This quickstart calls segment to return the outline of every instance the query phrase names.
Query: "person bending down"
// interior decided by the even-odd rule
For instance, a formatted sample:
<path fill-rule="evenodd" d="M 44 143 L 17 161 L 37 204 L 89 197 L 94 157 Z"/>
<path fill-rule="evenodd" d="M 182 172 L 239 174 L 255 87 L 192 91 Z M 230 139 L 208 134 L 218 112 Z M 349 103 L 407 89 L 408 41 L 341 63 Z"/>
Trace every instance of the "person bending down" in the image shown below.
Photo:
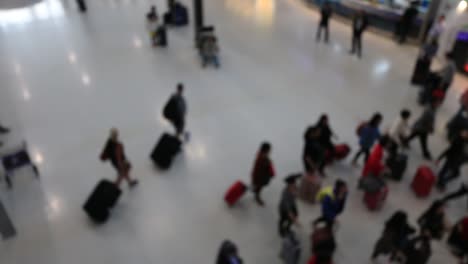
<path fill-rule="evenodd" d="M 115 183 L 119 188 L 122 181 L 126 180 L 131 188 L 138 184 L 138 181 L 130 178 L 129 174 L 131 167 L 130 162 L 126 159 L 124 151 L 124 146 L 119 140 L 119 134 L 116 128 L 111 129 L 110 137 L 107 142 L 101 155 L 101 160 L 103 161 L 110 160 L 111 164 L 117 171 L 118 177 Z"/>

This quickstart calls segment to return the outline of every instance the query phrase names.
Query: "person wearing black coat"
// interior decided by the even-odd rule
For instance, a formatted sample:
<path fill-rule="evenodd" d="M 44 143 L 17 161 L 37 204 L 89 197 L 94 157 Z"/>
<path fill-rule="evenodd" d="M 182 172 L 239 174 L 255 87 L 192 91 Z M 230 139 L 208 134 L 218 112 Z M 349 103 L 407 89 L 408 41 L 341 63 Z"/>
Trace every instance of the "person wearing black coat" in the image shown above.
<path fill-rule="evenodd" d="M 368 19 L 366 14 L 363 10 L 359 10 L 354 17 L 352 23 L 352 42 L 350 54 L 354 54 L 357 53 L 358 58 L 361 58 L 362 54 L 362 35 L 363 33 L 366 29 L 368 25 Z"/>
<path fill-rule="evenodd" d="M 460 175 L 460 169 L 462 165 L 466 162 L 465 148 L 468 141 L 468 130 L 463 130 L 458 137 L 453 140 L 450 145 L 440 156 L 438 160 L 439 162 L 445 158 L 445 162 L 440 171 L 438 177 L 438 181 L 437 185 L 440 190 L 445 190 L 446 184 L 450 181 L 456 178 Z"/>
<path fill-rule="evenodd" d="M 236 245 L 232 242 L 228 240 L 224 240 L 219 250 L 216 262 L 216 264 L 241 264 L 243 263 L 242 259 L 238 256 L 238 250 Z"/>
<path fill-rule="evenodd" d="M 432 238 L 440 240 L 443 236 L 446 228 L 445 208 L 445 201 L 441 200 L 435 200 L 429 208 L 429 209 L 424 212 L 418 220 L 419 225 L 422 233 L 427 232 Z"/>
<path fill-rule="evenodd" d="M 393 214 L 391 218 L 385 223 L 385 227 L 381 237 L 376 244 L 371 258 L 374 260 L 380 255 L 383 254 L 391 255 L 392 260 L 396 258 L 398 252 L 402 251 L 403 247 L 409 241 L 408 237 L 415 232 L 415 229 L 408 224 L 407 215 L 404 211 L 398 211 Z"/>
<path fill-rule="evenodd" d="M 404 251 L 404 254 L 406 258 L 406 263 L 415 264 L 427 264 L 432 254 L 432 250 L 430 241 L 431 237 L 427 232 L 423 232 L 421 235 L 410 240 L 407 246 Z"/>
<path fill-rule="evenodd" d="M 304 137 L 305 143 L 303 153 L 303 161 L 306 172 L 313 173 L 317 168 L 322 175 L 323 173 L 323 168 L 324 168 L 323 164 L 325 161 L 325 150 L 320 142 L 321 134 L 321 129 L 315 126 L 311 126 L 305 131 Z"/>
<path fill-rule="evenodd" d="M 408 8 L 406 9 L 397 25 L 396 33 L 398 42 L 402 44 L 407 41 L 406 40 L 407 36 L 413 25 L 414 21 L 418 14 L 417 6 L 417 2 L 412 2 Z"/>

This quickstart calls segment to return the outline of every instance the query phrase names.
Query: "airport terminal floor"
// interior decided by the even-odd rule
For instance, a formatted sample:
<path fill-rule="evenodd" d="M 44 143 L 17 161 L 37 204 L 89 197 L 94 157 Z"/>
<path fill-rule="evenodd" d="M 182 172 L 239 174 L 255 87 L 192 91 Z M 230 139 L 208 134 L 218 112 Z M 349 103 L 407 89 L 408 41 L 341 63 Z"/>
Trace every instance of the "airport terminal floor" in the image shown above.
<path fill-rule="evenodd" d="M 194 44 L 193 25 L 168 29 L 168 48 L 156 48 L 151 45 L 144 16 L 151 5 L 156 4 L 161 14 L 166 10 L 166 0 L 89 0 L 88 12 L 82 15 L 71 0 L 45 0 L 32 6 L 0 11 L 0 123 L 12 129 L 9 135 L 0 137 L 5 147 L 27 141 L 29 150 L 41 173 L 40 179 L 36 181 L 28 167 L 15 172 L 11 191 L 0 181 L 0 198 L 10 215 L 18 231 L 17 237 L 0 243 L 0 263 L 71 264 L 85 263 L 142 264 L 214 263 L 220 243 L 227 238 L 235 242 L 245 263 L 265 264 L 280 263 L 279 255 L 281 240 L 277 232 L 278 206 L 286 175 L 303 171 L 302 160 L 303 136 L 306 127 L 314 123 L 322 113 L 328 113 L 332 127 L 339 138 L 336 142 L 346 142 L 357 152 L 356 126 L 379 110 L 384 116 L 382 130 L 387 129 L 403 107 L 411 109 L 414 120 L 423 110 L 416 102 L 418 89 L 408 84 L 418 52 L 415 46 L 401 46 L 389 39 L 367 31 L 363 38 L 363 58 L 349 56 L 351 25 L 331 20 L 330 44 L 316 43 L 315 36 L 319 15 L 300 0 L 204 0 L 206 24 L 214 24 L 220 47 L 221 68 L 202 68 Z M 368 264 L 374 244 L 381 234 L 384 223 L 397 209 L 408 211 L 412 225 L 416 226 L 416 218 L 441 194 L 435 189 L 427 199 L 416 198 L 409 186 L 417 167 L 425 163 L 418 142 L 413 142 L 409 155 L 409 164 L 402 182 L 389 182 L 390 193 L 382 209 L 376 212 L 368 211 L 362 201 L 363 193 L 356 188 L 361 169 L 352 166 L 349 158 L 327 168 L 326 186 L 339 178 L 348 183 L 350 191 L 345 211 L 339 218 L 335 263 Z M 133 166 L 131 174 L 141 182 L 133 190 L 122 184 L 123 193 L 108 222 L 101 226 L 94 226 L 82 210 L 82 205 L 100 178 L 115 179 L 115 169 L 99 160 L 99 155 L 112 127 L 118 127 L 127 155 Z M 184 83 L 188 108 L 186 128 L 192 136 L 168 171 L 156 170 L 148 156 L 162 132 L 174 130 L 162 116 L 162 108 L 178 83 Z M 260 208 L 249 193 L 231 209 L 223 201 L 224 192 L 238 178 L 248 183 L 259 142 L 270 140 L 277 174 L 263 194 L 266 206 Z M 468 84 L 465 78 L 458 75 L 437 115 L 435 135 L 430 136 L 429 146 L 435 156 L 447 146 L 444 131 L 445 123 L 459 109 L 458 97 Z M 302 243 L 302 264 L 309 258 L 310 222 L 320 215 L 320 207 L 299 202 L 299 217 L 302 227 L 294 228 Z M 457 263 L 444 242 L 432 241 L 433 253 L 429 263 Z M 450 202 L 446 210 L 452 224 L 466 214 L 466 199 Z M 459 188 L 460 179 L 447 186 L 449 191 Z M 191 2 L 182 0 L 190 7 Z"/>

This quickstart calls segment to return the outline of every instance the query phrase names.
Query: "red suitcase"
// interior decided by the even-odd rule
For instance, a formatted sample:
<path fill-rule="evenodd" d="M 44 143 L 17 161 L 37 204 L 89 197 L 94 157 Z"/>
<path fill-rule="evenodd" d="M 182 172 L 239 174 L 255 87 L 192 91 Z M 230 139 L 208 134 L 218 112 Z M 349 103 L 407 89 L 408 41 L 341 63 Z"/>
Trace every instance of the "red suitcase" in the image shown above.
<path fill-rule="evenodd" d="M 389 187 L 385 186 L 380 191 L 372 193 L 368 192 L 365 193 L 364 198 L 364 202 L 369 210 L 373 211 L 378 210 L 381 208 L 388 195 L 388 188 Z"/>
<path fill-rule="evenodd" d="M 335 159 L 337 160 L 341 160 L 347 157 L 351 150 L 349 146 L 350 145 L 344 144 L 340 144 L 335 146 Z"/>
<path fill-rule="evenodd" d="M 233 206 L 243 195 L 246 191 L 247 190 L 247 186 L 241 181 L 236 181 L 227 191 L 224 198 L 225 202 L 230 206 Z"/>
<path fill-rule="evenodd" d="M 425 197 L 429 196 L 434 185 L 436 180 L 436 177 L 431 169 L 427 166 L 420 166 L 417 171 L 415 176 L 412 182 L 411 186 L 416 195 L 420 197 Z"/>

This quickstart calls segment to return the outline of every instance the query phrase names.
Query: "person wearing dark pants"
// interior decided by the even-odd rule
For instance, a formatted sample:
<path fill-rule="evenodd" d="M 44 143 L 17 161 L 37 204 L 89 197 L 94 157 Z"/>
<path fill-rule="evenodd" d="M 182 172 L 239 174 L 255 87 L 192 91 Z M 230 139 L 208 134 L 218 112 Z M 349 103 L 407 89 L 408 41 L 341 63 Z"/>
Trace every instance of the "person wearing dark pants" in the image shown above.
<path fill-rule="evenodd" d="M 428 148 L 427 144 L 428 136 L 434 131 L 435 119 L 436 111 L 441 102 L 435 101 L 428 106 L 418 120 L 414 124 L 411 133 L 404 143 L 408 145 L 410 141 L 417 137 L 419 138 L 424 158 L 428 160 L 432 160 L 432 156 Z"/>
<path fill-rule="evenodd" d="M 459 190 L 453 192 L 446 195 L 442 200 L 445 202 L 447 202 L 454 199 L 457 199 L 466 195 L 467 197 L 468 195 L 468 185 L 464 184 L 462 184 Z"/>
<path fill-rule="evenodd" d="M 271 151 L 271 144 L 267 142 L 263 142 L 261 145 L 257 155 L 252 173 L 252 183 L 253 191 L 255 195 L 255 200 L 260 206 L 264 206 L 264 202 L 261 197 L 261 192 L 264 187 L 267 186 L 271 179 L 275 174 L 273 164 L 269 156 Z"/>
<path fill-rule="evenodd" d="M 355 15 L 353 19 L 352 26 L 353 33 L 352 34 L 352 42 L 350 54 L 355 54 L 355 52 L 360 59 L 362 55 L 362 35 L 366 29 L 368 25 L 368 19 L 366 14 L 363 10 L 359 10 Z"/>
<path fill-rule="evenodd" d="M 175 94 L 172 95 L 163 110 L 163 115 L 171 122 L 174 127 L 176 131 L 177 136 L 181 137 L 184 132 L 185 124 L 185 118 L 187 111 L 187 106 L 184 96 L 183 98 L 183 94 L 184 86 L 180 82 L 177 86 L 177 90 Z M 186 139 L 188 136 L 188 134 L 185 134 Z"/>
<path fill-rule="evenodd" d="M 324 172 L 320 170 L 324 168 L 323 164 L 325 161 L 325 150 L 322 146 L 320 142 L 321 131 L 319 127 L 315 126 L 310 126 L 312 127 L 308 127 L 304 135 L 305 143 L 303 153 L 303 160 L 305 171 L 311 173 L 315 171 L 315 170 L 319 170 L 319 172 L 323 177 Z"/>
<path fill-rule="evenodd" d="M 81 12 L 86 12 L 87 10 L 87 5 L 85 0 L 78 0 L 76 1 L 78 6 L 78 7 Z"/>
<path fill-rule="evenodd" d="M 282 194 L 279 206 L 279 211 L 280 217 L 278 225 L 279 235 L 282 237 L 286 236 L 290 231 L 292 224 L 299 224 L 298 219 L 298 212 L 296 202 L 296 198 L 297 190 L 296 181 L 301 175 L 289 175 L 285 180 L 287 185 L 283 191 Z"/>
<path fill-rule="evenodd" d="M 376 140 L 380 139 L 380 132 L 379 127 L 384 117 L 379 113 L 375 113 L 370 120 L 370 121 L 362 123 L 359 127 L 357 132 L 359 139 L 360 150 L 356 154 L 352 162 L 353 165 L 356 165 L 359 158 L 363 153 L 365 156 L 365 161 L 366 163 L 370 153 L 371 146 L 372 147 Z"/>
<path fill-rule="evenodd" d="M 322 7 L 321 10 L 321 17 L 319 25 L 317 30 L 316 39 L 318 43 L 321 39 L 322 30 L 326 31 L 325 32 L 325 36 L 324 40 L 327 44 L 329 40 L 329 20 L 331 16 L 333 11 L 330 3 L 329 2 L 325 2 Z"/>
<path fill-rule="evenodd" d="M 415 19 L 418 15 L 417 4 L 416 2 L 412 2 L 408 8 L 406 9 L 397 25 L 395 33 L 396 33 L 397 41 L 401 44 L 402 44 L 407 41 L 406 40 L 407 36 L 411 29 Z"/>
<path fill-rule="evenodd" d="M 451 145 L 442 153 L 438 159 L 438 162 L 445 158 L 445 162 L 440 171 L 438 177 L 438 181 L 437 185 L 440 191 L 444 191 L 447 183 L 452 180 L 456 178 L 460 175 L 460 169 L 466 160 L 465 148 L 468 141 L 468 130 L 463 130 L 451 143 Z"/>

